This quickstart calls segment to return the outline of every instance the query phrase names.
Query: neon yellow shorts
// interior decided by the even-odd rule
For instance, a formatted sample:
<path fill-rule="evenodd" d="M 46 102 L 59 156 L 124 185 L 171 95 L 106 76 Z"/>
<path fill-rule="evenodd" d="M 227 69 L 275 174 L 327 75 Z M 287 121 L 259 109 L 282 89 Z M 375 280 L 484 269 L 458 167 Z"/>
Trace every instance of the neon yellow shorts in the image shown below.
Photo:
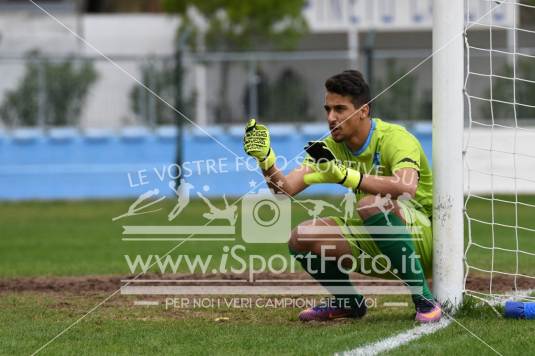
<path fill-rule="evenodd" d="M 340 227 L 344 236 L 350 245 L 352 250 L 352 254 L 358 261 L 355 267 L 355 272 L 385 279 L 397 279 L 392 273 L 375 273 L 376 268 L 372 268 L 372 261 L 374 257 L 382 255 L 381 251 L 369 234 L 363 224 L 363 221 L 359 218 L 352 218 L 347 220 L 342 217 L 331 216 L 330 218 Z M 427 279 L 432 277 L 432 263 L 433 249 L 432 226 L 430 218 L 418 210 L 398 202 L 405 218 L 407 230 L 411 233 L 413 243 L 415 248 L 415 252 L 419 257 Z M 365 259 L 360 255 L 365 254 Z M 379 263 L 381 259 L 376 259 Z"/>

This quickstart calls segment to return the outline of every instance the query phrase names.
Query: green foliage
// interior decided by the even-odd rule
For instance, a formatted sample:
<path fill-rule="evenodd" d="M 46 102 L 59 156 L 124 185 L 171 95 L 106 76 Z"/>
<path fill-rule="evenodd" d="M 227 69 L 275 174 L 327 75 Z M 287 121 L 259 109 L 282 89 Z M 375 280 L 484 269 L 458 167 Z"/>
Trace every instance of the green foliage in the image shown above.
<path fill-rule="evenodd" d="M 90 87 L 96 81 L 98 76 L 92 63 L 88 61 L 75 62 L 73 58 L 53 62 L 43 57 L 37 52 L 31 52 L 27 57 L 26 70 L 21 80 L 16 88 L 7 92 L 0 108 L 0 116 L 6 125 L 34 126 L 38 124 L 40 109 L 44 118 L 44 124 L 48 126 L 54 126 L 77 125 Z"/>
<path fill-rule="evenodd" d="M 175 103 L 178 94 L 182 95 L 178 88 L 179 84 L 175 79 L 176 70 L 174 61 L 159 61 L 149 58 L 141 67 L 141 80 L 144 85 L 150 89 L 168 103 L 176 107 L 187 116 L 191 116 L 194 105 L 194 97 L 181 105 Z M 142 86 L 137 85 L 132 88 L 130 95 L 130 103 L 132 111 L 138 115 L 149 125 L 170 124 L 174 124 L 179 116 L 173 109 Z"/>
<path fill-rule="evenodd" d="M 302 76 L 291 69 L 285 69 L 276 80 L 271 89 L 271 102 L 269 114 L 269 121 L 305 121 L 310 118 L 308 113 L 309 103 L 308 94 L 306 88 L 306 84 Z"/>
<path fill-rule="evenodd" d="M 256 72 L 256 79 L 255 83 L 256 87 L 257 109 L 258 110 L 256 119 L 258 119 L 262 121 L 267 120 L 270 114 L 271 106 L 271 86 L 267 77 L 264 71 L 259 67 Z M 243 106 L 245 110 L 246 115 L 251 115 L 252 111 L 250 105 L 251 85 L 248 83 L 245 84 L 243 99 Z"/>
<path fill-rule="evenodd" d="M 519 6 L 517 11 L 519 11 L 520 20 L 520 24 L 523 28 L 527 28 L 524 26 L 533 26 L 535 23 L 535 9 L 529 7 Z M 525 4 L 531 6 L 535 6 L 535 0 L 521 0 L 517 2 L 523 4 Z"/>
<path fill-rule="evenodd" d="M 215 51 L 232 51 L 279 48 L 288 50 L 296 46 L 297 41 L 307 30 L 306 22 L 302 14 L 302 10 L 305 4 L 305 0 L 257 0 L 253 1 L 223 0 L 196 1 L 191 0 L 162 0 L 162 6 L 167 12 L 179 14 L 182 18 L 182 23 L 178 30 L 179 34 L 188 33 L 187 42 L 191 49 Z M 224 60 L 221 64 L 220 77 L 220 86 L 218 92 L 219 101 L 214 110 L 217 122 L 228 121 L 231 111 L 228 102 L 228 88 L 230 63 Z M 205 21 L 205 26 L 199 25 L 199 17 Z"/>
<path fill-rule="evenodd" d="M 419 96 L 418 89 L 417 78 L 410 75 L 398 82 L 388 90 L 379 96 L 372 104 L 372 115 L 383 118 L 387 120 L 406 120 L 431 119 L 431 96 L 430 92 L 424 92 Z M 383 80 L 378 81 L 372 86 L 376 89 L 372 97 L 385 89 L 404 75 L 408 70 L 397 65 L 394 60 L 388 60 L 386 64 L 387 71 Z"/>
<path fill-rule="evenodd" d="M 514 106 L 510 104 L 515 102 L 520 104 L 533 105 L 533 99 L 535 96 L 535 84 L 527 81 L 535 81 L 535 60 L 529 59 L 517 59 L 516 72 L 516 76 L 513 72 L 513 68 L 511 64 L 505 64 L 498 72 L 493 74 L 512 79 L 492 77 L 492 95 L 490 85 L 485 92 L 483 97 L 486 98 L 502 101 L 507 103 L 493 101 L 492 105 L 492 112 L 490 103 L 484 102 L 480 107 L 480 112 L 483 117 L 489 119 L 493 118 L 498 119 L 515 119 L 515 113 Z M 535 109 L 526 106 L 516 105 L 516 118 L 526 119 L 527 118 L 535 118 Z M 512 80 L 513 76 L 518 79 Z M 520 79 L 526 79 L 526 82 Z"/>
<path fill-rule="evenodd" d="M 302 14 L 302 9 L 305 4 L 305 0 L 265 0 L 247 1 L 225 0 L 198 1 L 178 0 L 162 0 L 163 7 L 167 12 L 180 14 L 183 18 L 184 23 L 181 29 L 192 28 L 193 33 L 199 30 L 194 24 L 187 8 L 194 7 L 207 22 L 207 29 L 204 39 L 207 48 L 214 51 L 251 49 L 266 44 L 266 41 L 282 48 L 290 48 L 295 45 L 297 40 L 307 29 L 306 22 Z"/>
<path fill-rule="evenodd" d="M 259 68 L 256 75 L 257 109 L 258 109 L 257 118 L 262 121 L 275 122 L 305 121 L 310 119 L 309 112 L 309 100 L 305 82 L 302 76 L 290 68 L 284 69 L 272 84 L 264 72 Z M 246 114 L 251 114 L 251 109 L 249 103 L 250 85 L 246 84 L 243 98 L 243 102 Z"/>

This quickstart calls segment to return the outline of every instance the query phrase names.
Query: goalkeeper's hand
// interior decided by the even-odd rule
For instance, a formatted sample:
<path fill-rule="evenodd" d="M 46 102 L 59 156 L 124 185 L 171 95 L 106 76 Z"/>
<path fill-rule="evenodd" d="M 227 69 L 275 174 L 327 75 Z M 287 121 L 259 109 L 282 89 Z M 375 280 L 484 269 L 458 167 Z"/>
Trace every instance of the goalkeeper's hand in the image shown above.
<path fill-rule="evenodd" d="M 353 190 L 358 189 L 362 180 L 362 175 L 356 170 L 344 166 L 341 162 L 337 160 L 333 154 L 323 141 L 310 141 L 305 148 L 306 152 L 310 155 L 315 162 L 314 173 L 309 173 L 304 175 L 304 182 L 308 185 L 323 183 L 337 183 Z"/>
<path fill-rule="evenodd" d="M 255 158 L 258 162 L 259 166 L 262 170 L 266 171 L 275 164 L 276 157 L 273 150 L 270 146 L 270 137 L 268 128 L 263 125 L 257 124 L 255 119 L 250 119 L 247 124 L 243 140 L 244 150 L 247 154 Z"/>

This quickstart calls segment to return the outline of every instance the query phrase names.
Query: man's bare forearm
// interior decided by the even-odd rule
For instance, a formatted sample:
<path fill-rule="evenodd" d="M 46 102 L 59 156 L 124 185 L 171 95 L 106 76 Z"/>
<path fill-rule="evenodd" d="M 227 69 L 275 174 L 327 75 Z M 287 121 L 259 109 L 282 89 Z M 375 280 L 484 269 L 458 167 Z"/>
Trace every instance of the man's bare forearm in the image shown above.
<path fill-rule="evenodd" d="M 289 196 L 293 196 L 304 190 L 307 186 L 303 181 L 303 176 L 311 170 L 307 168 L 302 166 L 295 169 L 287 175 L 284 175 L 284 173 L 274 165 L 267 170 L 262 172 L 264 176 L 269 188 L 273 190 L 276 193 L 285 194 Z"/>
<path fill-rule="evenodd" d="M 286 194 L 293 197 L 292 191 L 288 191 L 289 187 L 286 176 L 274 165 L 266 171 L 262 171 L 263 175 L 269 188 L 273 190 L 275 193 L 279 193 Z"/>

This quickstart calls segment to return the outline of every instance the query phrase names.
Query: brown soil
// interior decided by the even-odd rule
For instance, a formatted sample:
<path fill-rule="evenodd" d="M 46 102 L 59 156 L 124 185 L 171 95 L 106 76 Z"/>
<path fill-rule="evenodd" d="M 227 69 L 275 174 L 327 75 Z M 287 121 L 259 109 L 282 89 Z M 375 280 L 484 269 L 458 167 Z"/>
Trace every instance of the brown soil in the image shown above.
<path fill-rule="evenodd" d="M 83 294 L 95 292 L 112 292 L 118 289 L 125 284 L 120 281 L 130 279 L 134 276 L 103 275 L 103 276 L 59 277 L 38 277 L 8 278 L 0 279 L 0 293 L 13 292 L 21 292 L 26 291 Z M 207 280 L 212 279 L 223 279 L 228 280 L 228 283 L 218 283 L 217 285 L 233 285 L 237 279 L 247 279 L 247 275 L 223 274 L 199 275 L 183 274 L 167 275 L 145 274 L 138 279 L 172 279 L 176 280 L 197 279 Z M 310 277 L 304 273 L 270 274 L 256 274 L 256 279 L 285 280 L 295 280 L 310 279 Z M 493 277 L 493 282 L 492 287 L 494 292 L 514 290 L 514 281 L 512 277 L 498 275 Z M 488 277 L 472 276 L 467 281 L 467 289 L 484 292 L 489 290 L 489 281 Z M 535 280 L 526 278 L 518 278 L 516 284 L 518 289 L 535 289 Z M 291 285 L 311 285 L 308 283 L 296 282 Z M 362 280 L 367 278 L 360 275 L 356 279 Z M 202 284 L 193 282 L 188 285 L 200 285 Z M 289 282 L 280 282 L 287 285 Z"/>
<path fill-rule="evenodd" d="M 499 275 L 495 275 L 492 279 L 492 288 L 493 292 L 499 292 L 515 290 L 515 284 L 513 276 Z M 490 287 L 490 279 L 487 277 L 468 277 L 466 285 L 466 289 L 475 291 L 488 292 Z M 516 289 L 520 290 L 524 290 L 535 289 L 535 279 L 522 277 L 518 277 L 516 281 Z"/>

